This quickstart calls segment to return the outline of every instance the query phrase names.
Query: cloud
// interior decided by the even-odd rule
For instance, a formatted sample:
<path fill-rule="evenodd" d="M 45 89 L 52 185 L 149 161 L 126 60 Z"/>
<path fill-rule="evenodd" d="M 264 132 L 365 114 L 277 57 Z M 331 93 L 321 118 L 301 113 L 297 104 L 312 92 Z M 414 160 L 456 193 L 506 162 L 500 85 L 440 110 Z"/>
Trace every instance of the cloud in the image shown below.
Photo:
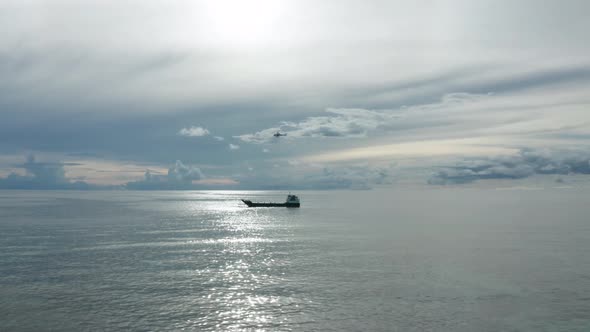
<path fill-rule="evenodd" d="M 231 144 L 231 142 L 228 146 L 230 150 L 236 150 L 240 149 L 240 146 L 239 145 Z"/>
<path fill-rule="evenodd" d="M 399 116 L 386 112 L 380 112 L 363 109 L 336 109 L 330 108 L 325 111 L 331 115 L 323 116 L 309 117 L 299 122 L 282 122 L 280 126 L 266 129 L 260 131 L 252 134 L 246 134 L 238 136 L 242 141 L 252 143 L 266 143 L 276 138 L 272 135 L 277 132 L 288 133 L 288 138 L 317 137 L 365 137 L 368 131 L 377 129 L 384 124 L 389 123 Z"/>
<path fill-rule="evenodd" d="M 273 171 L 269 172 L 267 167 L 248 167 L 249 172 L 241 174 L 238 178 L 240 185 L 237 189 L 280 190 L 326 190 L 349 189 L 369 189 L 378 185 L 387 185 L 393 183 L 393 176 L 396 165 L 372 165 L 364 164 L 341 166 L 323 166 L 319 164 L 314 164 L 295 161 L 279 161 L 273 165 Z"/>
<path fill-rule="evenodd" d="M 4 178 L 0 178 L 0 189 L 74 189 L 81 190 L 90 189 L 94 187 L 83 181 L 73 181 L 67 177 L 63 166 L 74 166 L 79 165 L 74 163 L 50 162 L 37 162 L 34 155 L 29 155 L 23 164 L 16 165 L 17 168 L 21 168 L 25 170 L 25 175 L 20 175 L 13 172 Z"/>
<path fill-rule="evenodd" d="M 205 177 L 198 167 L 188 166 L 177 160 L 175 166 L 169 168 L 167 174 L 162 174 L 147 170 L 142 180 L 127 183 L 126 188 L 132 190 L 198 190 L 216 188 L 244 190 L 326 190 L 349 189 L 370 189 L 375 186 L 392 184 L 394 167 L 390 165 L 383 166 L 367 165 L 338 166 L 326 167 L 319 165 L 295 162 L 277 162 L 277 167 L 271 172 L 262 164 L 253 165 L 245 164 L 233 176 L 211 177 Z"/>
<path fill-rule="evenodd" d="M 482 139 L 457 139 L 453 140 L 419 140 L 406 143 L 379 145 L 373 145 L 368 147 L 356 148 L 352 148 L 305 156 L 301 159 L 308 162 L 346 162 L 362 160 L 379 160 L 396 158 L 419 157 L 439 157 L 457 155 L 484 155 L 488 154 L 497 155 L 502 155 L 514 153 L 516 149 L 497 146 L 492 146 L 485 144 Z"/>
<path fill-rule="evenodd" d="M 185 190 L 196 189 L 192 182 L 203 179 L 204 175 L 198 167 L 191 166 L 183 164 L 181 160 L 177 160 L 174 166 L 169 168 L 167 175 L 157 174 L 152 174 L 152 171 L 146 170 L 143 180 L 127 183 L 125 188 L 135 190 Z"/>
<path fill-rule="evenodd" d="M 454 122 L 449 116 L 457 117 L 470 112 L 476 112 L 488 106 L 493 97 L 492 93 L 478 94 L 459 92 L 443 94 L 439 101 L 399 107 L 394 109 L 376 110 L 357 108 L 329 108 L 324 112 L 328 115 L 308 117 L 298 122 L 291 122 L 287 121 L 281 122 L 279 126 L 269 128 L 250 134 L 235 136 L 243 141 L 250 143 L 267 143 L 277 138 L 272 135 L 278 131 L 288 134 L 287 139 L 327 137 L 344 138 L 367 138 L 373 132 L 388 133 L 406 131 L 412 129 L 449 126 Z"/>
<path fill-rule="evenodd" d="M 231 176 L 244 160 L 257 164 L 254 170 L 268 173 L 277 159 L 352 165 L 361 161 L 388 162 L 417 155 L 428 161 L 418 166 L 430 169 L 433 159 L 455 156 L 495 155 L 525 147 L 552 147 L 588 145 L 590 134 L 590 77 L 588 1 L 544 1 L 541 7 L 534 1 L 438 1 L 430 7 L 418 2 L 382 1 L 273 1 L 271 7 L 261 0 L 240 4 L 236 21 L 216 1 L 142 1 L 0 0 L 0 114 L 0 156 L 28 151 L 44 154 L 61 154 L 66 161 L 80 152 L 79 159 L 102 158 L 141 165 L 140 172 L 103 174 L 104 183 L 126 183 L 148 167 L 180 159 L 187 164 L 199 163 L 209 176 Z M 66 165 L 67 181 L 78 178 L 94 182 L 90 172 L 79 166 L 76 173 Z M 306 168 L 310 183 L 328 176 Z M 289 170 L 300 181 L 307 180 L 295 166 Z M 288 133 L 288 137 L 272 137 L 277 130 Z M 230 154 L 230 142 L 242 148 Z M 253 147 L 249 144 L 278 143 Z M 166 170 L 149 176 L 167 175 Z M 12 170 L 4 167 L 2 175 Z M 237 134 L 240 140 L 228 139 Z"/>
<path fill-rule="evenodd" d="M 198 137 L 205 136 L 209 134 L 209 132 L 207 129 L 200 127 L 192 126 L 189 128 L 182 128 L 178 133 L 178 135 L 192 137 Z"/>
<path fill-rule="evenodd" d="M 303 182 L 310 189 L 370 189 L 375 185 L 391 184 L 391 168 L 362 166 L 352 166 L 348 167 L 338 167 L 340 168 L 324 167 L 321 173 L 306 176 Z"/>
<path fill-rule="evenodd" d="M 177 160 L 174 166 L 168 169 L 168 182 L 185 183 L 189 183 L 195 180 L 199 180 L 203 178 L 203 175 L 200 169 L 196 167 L 184 165 L 180 160 Z"/>
<path fill-rule="evenodd" d="M 485 158 L 470 159 L 462 161 L 452 166 L 443 167 L 432 175 L 427 183 L 440 185 L 449 184 L 458 184 L 467 183 L 479 180 L 490 179 L 519 179 L 528 177 L 537 174 L 557 174 L 561 175 L 572 174 L 590 174 L 590 152 L 586 151 L 536 151 L 528 149 L 523 149 L 517 155 Z"/>
<path fill-rule="evenodd" d="M 214 136 L 213 138 L 218 141 L 224 141 L 224 137 L 218 136 Z"/>

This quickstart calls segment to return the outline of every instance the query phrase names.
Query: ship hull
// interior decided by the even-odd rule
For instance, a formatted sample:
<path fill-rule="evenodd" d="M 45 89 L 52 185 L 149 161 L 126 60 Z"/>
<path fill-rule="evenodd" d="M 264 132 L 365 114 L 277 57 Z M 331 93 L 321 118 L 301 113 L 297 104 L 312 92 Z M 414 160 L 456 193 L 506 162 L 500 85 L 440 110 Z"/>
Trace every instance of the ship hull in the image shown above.
<path fill-rule="evenodd" d="M 241 200 L 249 207 L 281 207 L 294 208 L 298 208 L 300 207 L 300 203 L 265 203 L 253 202 L 249 200 Z"/>

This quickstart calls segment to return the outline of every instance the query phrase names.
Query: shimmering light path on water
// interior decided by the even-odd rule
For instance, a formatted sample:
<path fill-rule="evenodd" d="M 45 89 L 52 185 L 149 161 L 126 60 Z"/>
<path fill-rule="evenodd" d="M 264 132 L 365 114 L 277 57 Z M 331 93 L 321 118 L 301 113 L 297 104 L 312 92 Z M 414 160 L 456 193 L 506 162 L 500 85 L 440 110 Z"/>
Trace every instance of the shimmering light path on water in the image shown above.
<path fill-rule="evenodd" d="M 590 213 L 584 190 L 500 191 L 491 189 L 328 192 L 301 192 L 302 209 L 270 208 L 247 209 L 238 199 L 284 200 L 285 192 L 33 192 L 2 191 L 0 198 L 0 331 L 159 330 L 217 331 L 222 330 L 445 331 L 552 330 L 585 331 L 590 327 Z"/>

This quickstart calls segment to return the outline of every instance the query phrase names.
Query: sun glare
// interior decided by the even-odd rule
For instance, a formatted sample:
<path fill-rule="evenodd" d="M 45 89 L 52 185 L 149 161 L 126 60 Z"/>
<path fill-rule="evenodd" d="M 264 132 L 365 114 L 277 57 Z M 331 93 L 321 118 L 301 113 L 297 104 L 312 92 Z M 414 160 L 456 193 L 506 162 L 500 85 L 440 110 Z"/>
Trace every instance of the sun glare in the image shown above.
<path fill-rule="evenodd" d="M 203 12 L 205 19 L 205 25 L 206 29 L 210 34 L 209 39 L 220 44 L 232 46 L 243 46 L 264 44 L 280 38 L 277 34 L 277 29 L 284 11 L 284 2 L 280 1 L 264 0 L 245 1 L 225 0 L 217 0 L 204 2 Z"/>

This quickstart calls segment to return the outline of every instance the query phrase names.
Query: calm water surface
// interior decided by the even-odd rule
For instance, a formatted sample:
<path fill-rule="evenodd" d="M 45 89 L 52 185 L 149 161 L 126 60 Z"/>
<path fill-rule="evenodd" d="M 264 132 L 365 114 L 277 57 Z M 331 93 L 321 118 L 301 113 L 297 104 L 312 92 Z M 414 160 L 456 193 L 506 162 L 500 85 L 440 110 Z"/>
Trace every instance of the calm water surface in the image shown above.
<path fill-rule="evenodd" d="M 0 191 L 0 331 L 79 331 L 83 330 L 188 331 L 264 330 L 341 331 L 590 331 L 590 190 L 579 189 L 532 190 L 448 189 L 330 192 L 300 192 L 302 209 L 270 208 L 248 209 L 238 199 L 284 200 L 284 192 L 106 192 Z"/>

